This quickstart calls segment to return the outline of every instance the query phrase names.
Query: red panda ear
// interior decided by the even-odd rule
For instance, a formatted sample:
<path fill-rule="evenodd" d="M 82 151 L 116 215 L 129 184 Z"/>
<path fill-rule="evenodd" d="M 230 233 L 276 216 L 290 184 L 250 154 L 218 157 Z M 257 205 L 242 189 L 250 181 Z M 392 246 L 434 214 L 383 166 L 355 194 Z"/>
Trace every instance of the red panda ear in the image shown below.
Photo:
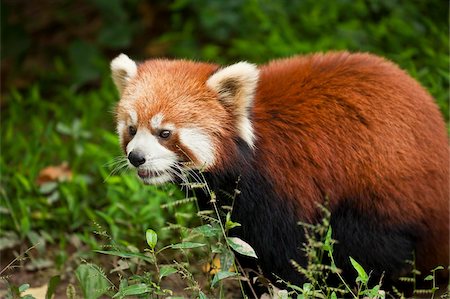
<path fill-rule="evenodd" d="M 132 60 L 125 54 L 121 54 L 112 60 L 110 65 L 112 74 L 112 78 L 121 96 L 126 86 L 131 79 L 136 75 L 137 71 L 137 67 L 136 63 Z"/>
<path fill-rule="evenodd" d="M 252 148 L 254 144 L 254 133 L 250 118 L 250 112 L 253 102 L 254 96 L 257 86 L 259 75 L 259 71 L 256 65 L 245 62 L 240 62 L 219 70 L 210 77 L 206 82 L 207 86 L 218 93 L 220 102 L 232 113 L 235 118 L 236 126 L 241 138 L 249 144 Z"/>

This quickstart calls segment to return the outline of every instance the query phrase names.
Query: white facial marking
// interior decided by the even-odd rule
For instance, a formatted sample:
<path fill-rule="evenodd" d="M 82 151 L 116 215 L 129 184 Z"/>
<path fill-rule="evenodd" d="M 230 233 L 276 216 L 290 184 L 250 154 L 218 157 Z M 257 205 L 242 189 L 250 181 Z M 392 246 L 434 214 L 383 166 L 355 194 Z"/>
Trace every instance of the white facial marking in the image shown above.
<path fill-rule="evenodd" d="M 174 124 L 170 123 L 166 123 L 163 125 L 163 129 L 165 129 L 169 130 L 174 131 L 176 127 L 175 126 Z"/>
<path fill-rule="evenodd" d="M 179 137 L 182 144 L 189 148 L 194 155 L 196 159 L 200 161 L 201 165 L 207 167 L 213 165 L 215 160 L 215 153 L 214 148 L 208 135 L 204 133 L 201 129 L 195 128 L 183 128 L 179 130 Z"/>
<path fill-rule="evenodd" d="M 161 124 L 164 118 L 164 114 L 163 116 L 162 113 L 157 113 L 159 114 L 155 114 L 150 121 L 150 127 L 151 125 L 153 129 L 157 129 L 162 126 L 161 125 Z"/>
<path fill-rule="evenodd" d="M 158 174 L 141 179 L 147 184 L 160 184 L 168 181 L 172 179 L 171 167 L 177 163 L 177 155 L 159 143 L 156 137 L 151 134 L 147 129 L 139 128 L 136 134 L 126 147 L 127 157 L 131 151 L 136 150 L 144 153 L 145 162 L 137 168 L 140 170 L 146 170 Z"/>
<path fill-rule="evenodd" d="M 135 125 L 137 124 L 137 121 L 138 119 L 136 111 L 132 110 L 129 111 L 130 120 L 130 124 Z"/>
<path fill-rule="evenodd" d="M 117 133 L 119 136 L 120 142 L 124 141 L 123 140 L 123 133 L 126 126 L 126 123 L 123 121 L 119 121 L 117 125 Z"/>

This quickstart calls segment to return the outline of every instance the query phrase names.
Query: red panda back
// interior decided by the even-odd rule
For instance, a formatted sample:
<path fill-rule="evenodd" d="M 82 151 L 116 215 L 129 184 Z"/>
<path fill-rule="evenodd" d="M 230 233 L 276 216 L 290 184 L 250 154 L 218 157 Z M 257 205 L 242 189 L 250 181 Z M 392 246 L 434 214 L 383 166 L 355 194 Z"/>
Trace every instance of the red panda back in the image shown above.
<path fill-rule="evenodd" d="M 262 67 L 253 113 L 253 122 L 257 136 L 258 160 L 262 161 L 260 171 L 271 177 L 277 192 L 294 201 L 302 218 L 311 219 L 315 216 L 316 202 L 323 202 L 324 197 L 329 197 L 331 208 L 339 204 L 342 199 L 353 199 L 352 205 L 363 211 L 377 211 L 388 224 L 399 225 L 411 223 L 419 223 L 427 237 L 421 241 L 422 246 L 418 246 L 418 256 L 427 256 L 426 260 L 418 260 L 419 265 L 427 268 L 444 263 L 448 266 L 449 204 L 449 155 L 444 122 L 430 95 L 415 81 L 392 63 L 368 54 L 331 53 L 277 60 Z"/>

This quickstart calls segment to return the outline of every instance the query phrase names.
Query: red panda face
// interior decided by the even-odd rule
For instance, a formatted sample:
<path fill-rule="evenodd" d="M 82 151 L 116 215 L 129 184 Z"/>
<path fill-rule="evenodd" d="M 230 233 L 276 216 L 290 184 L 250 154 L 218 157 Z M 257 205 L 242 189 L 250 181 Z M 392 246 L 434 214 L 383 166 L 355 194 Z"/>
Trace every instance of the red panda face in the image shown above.
<path fill-rule="evenodd" d="M 253 65 L 240 63 L 218 71 L 215 65 L 185 61 L 151 60 L 138 66 L 123 53 L 112 62 L 113 79 L 121 95 L 121 99 L 117 107 L 117 130 L 122 147 L 128 159 L 130 166 L 135 167 L 140 178 L 147 184 L 159 184 L 176 180 L 190 169 L 199 169 L 210 170 L 222 163 L 226 155 L 226 144 L 238 136 L 253 146 L 253 133 L 248 114 L 257 80 L 258 72 Z M 244 76 L 248 68 L 251 74 Z"/>

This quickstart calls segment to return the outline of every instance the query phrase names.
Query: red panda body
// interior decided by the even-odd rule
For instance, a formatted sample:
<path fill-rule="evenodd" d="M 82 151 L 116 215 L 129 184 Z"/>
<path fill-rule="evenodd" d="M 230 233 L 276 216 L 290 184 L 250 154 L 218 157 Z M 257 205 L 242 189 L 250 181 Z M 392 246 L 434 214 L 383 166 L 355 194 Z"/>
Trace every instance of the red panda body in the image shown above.
<path fill-rule="evenodd" d="M 112 63 L 113 77 L 122 97 L 118 107 L 118 130 L 124 150 L 144 182 L 154 184 L 177 179 L 185 172 L 178 163 L 193 162 L 197 169 L 205 169 L 207 181 L 220 197 L 221 191 L 234 191 L 238 177 L 240 194 L 235 203 L 232 219 L 243 225 L 234 232 L 251 245 L 259 257 L 256 262 L 270 279 L 275 274 L 290 282 L 300 283 L 305 279 L 289 264 L 292 259 L 303 265 L 307 262 L 301 247 L 305 240 L 297 221 L 316 222 L 321 217 L 316 203 L 324 203 L 328 197 L 335 245 L 335 260 L 346 276 L 354 275 L 347 256 L 352 257 L 375 276 L 385 275 L 386 280 L 393 281 L 409 269 L 404 260 L 411 260 L 415 250 L 416 266 L 425 272 L 438 265 L 449 266 L 449 146 L 444 122 L 432 98 L 418 83 L 392 63 L 370 54 L 351 54 L 343 52 L 281 59 L 259 67 L 244 63 L 222 68 L 216 65 L 184 61 L 150 60 L 136 66 L 131 60 L 119 57 Z"/>

